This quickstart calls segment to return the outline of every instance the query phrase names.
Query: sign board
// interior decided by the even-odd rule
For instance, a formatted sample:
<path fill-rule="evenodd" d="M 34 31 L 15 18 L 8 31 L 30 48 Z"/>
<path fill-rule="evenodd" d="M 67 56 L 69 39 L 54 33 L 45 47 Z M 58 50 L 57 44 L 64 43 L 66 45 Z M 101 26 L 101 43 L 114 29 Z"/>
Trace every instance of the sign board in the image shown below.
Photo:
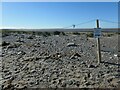
<path fill-rule="evenodd" d="M 101 28 L 95 28 L 94 31 L 94 36 L 95 38 L 99 38 L 101 35 Z"/>

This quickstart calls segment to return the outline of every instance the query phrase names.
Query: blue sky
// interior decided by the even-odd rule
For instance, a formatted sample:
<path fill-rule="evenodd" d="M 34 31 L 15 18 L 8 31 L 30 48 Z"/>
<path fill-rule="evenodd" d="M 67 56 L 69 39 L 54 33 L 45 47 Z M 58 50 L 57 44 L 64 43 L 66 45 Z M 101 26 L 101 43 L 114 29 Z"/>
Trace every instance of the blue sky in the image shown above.
<path fill-rule="evenodd" d="M 92 28 L 96 27 L 95 20 L 95 19 L 106 20 L 117 22 L 118 22 L 118 3 L 116 2 L 3 2 L 2 5 L 2 27 L 13 27 L 20 28 L 20 27 L 27 28 L 60 28 L 70 26 L 73 24 L 77 24 L 89 21 L 89 20 L 93 20 L 95 21 L 86 24 L 77 26 L 77 28 Z M 104 22 L 100 21 L 100 26 L 104 28 L 109 27 L 107 28 L 111 28 L 118 27 L 117 23 Z"/>

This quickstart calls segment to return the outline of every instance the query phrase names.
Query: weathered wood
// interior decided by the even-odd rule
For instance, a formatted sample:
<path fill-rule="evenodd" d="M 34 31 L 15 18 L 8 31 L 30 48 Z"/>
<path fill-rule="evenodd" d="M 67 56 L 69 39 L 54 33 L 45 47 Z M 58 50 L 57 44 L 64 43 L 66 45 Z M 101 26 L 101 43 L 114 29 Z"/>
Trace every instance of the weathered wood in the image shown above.
<path fill-rule="evenodd" d="M 100 38 L 98 36 L 97 41 L 97 50 L 98 60 L 98 64 L 102 63 L 101 62 L 101 53 L 100 42 Z M 96 20 L 97 24 L 97 28 L 99 28 L 99 20 L 98 19 Z"/>

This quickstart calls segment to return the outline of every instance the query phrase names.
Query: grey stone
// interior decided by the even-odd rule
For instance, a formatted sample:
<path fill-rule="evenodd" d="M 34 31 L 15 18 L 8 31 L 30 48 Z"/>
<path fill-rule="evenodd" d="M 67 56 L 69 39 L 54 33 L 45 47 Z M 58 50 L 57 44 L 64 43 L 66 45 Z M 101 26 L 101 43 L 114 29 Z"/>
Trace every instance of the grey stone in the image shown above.
<path fill-rule="evenodd" d="M 31 85 L 35 84 L 35 81 L 33 80 L 31 80 L 27 82 Z"/>
<path fill-rule="evenodd" d="M 66 82 L 68 85 L 72 85 L 74 82 L 74 80 L 69 80 Z"/>
<path fill-rule="evenodd" d="M 34 69 L 29 72 L 34 73 L 37 71 Z"/>
<path fill-rule="evenodd" d="M 66 85 L 67 85 L 65 81 L 63 81 L 61 87 L 66 87 Z"/>
<path fill-rule="evenodd" d="M 26 85 L 16 84 L 18 85 L 14 86 L 15 88 L 20 89 L 27 89 L 27 86 Z"/>
<path fill-rule="evenodd" d="M 5 73 L 10 71 L 8 69 L 4 69 L 3 72 Z"/>
<path fill-rule="evenodd" d="M 23 51 L 20 51 L 19 53 L 18 51 L 18 55 L 23 55 L 27 54 Z"/>
<path fill-rule="evenodd" d="M 86 82 L 85 85 L 87 86 L 91 85 L 91 82 Z"/>

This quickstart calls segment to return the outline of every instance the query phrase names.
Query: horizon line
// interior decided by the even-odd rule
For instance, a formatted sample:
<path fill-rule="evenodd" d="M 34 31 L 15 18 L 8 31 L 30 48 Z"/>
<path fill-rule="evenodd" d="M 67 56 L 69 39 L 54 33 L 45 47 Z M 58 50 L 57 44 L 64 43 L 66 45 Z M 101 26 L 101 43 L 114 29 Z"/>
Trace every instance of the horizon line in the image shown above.
<path fill-rule="evenodd" d="M 61 28 L 63 27 L 59 28 L 61 27 L 57 28 L 24 28 L 20 27 L 22 28 L 0 28 L 1 29 L 93 29 L 97 27 L 91 28 Z M 120 29 L 117 27 L 112 27 L 114 28 L 110 27 L 104 27 L 106 28 L 103 27 L 103 29 Z M 100 27 L 101 28 L 102 30 L 102 27 Z"/>

